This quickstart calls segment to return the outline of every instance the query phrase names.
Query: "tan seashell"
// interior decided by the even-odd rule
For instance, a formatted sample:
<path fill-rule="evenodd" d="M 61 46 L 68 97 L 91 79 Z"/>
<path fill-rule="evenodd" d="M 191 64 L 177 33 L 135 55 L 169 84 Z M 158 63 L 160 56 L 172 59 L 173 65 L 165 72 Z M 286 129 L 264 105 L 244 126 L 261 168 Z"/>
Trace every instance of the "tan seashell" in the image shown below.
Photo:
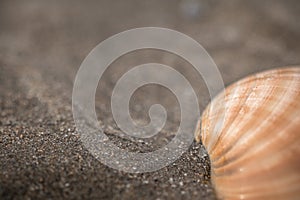
<path fill-rule="evenodd" d="M 218 197 L 222 199 L 264 199 L 300 199 L 300 68 L 295 67 L 291 68 L 283 68 L 268 71 L 247 77 L 231 85 L 215 98 L 205 110 L 202 116 L 201 127 L 199 122 L 195 134 L 197 142 L 201 140 L 209 155 L 211 163 L 211 175 Z"/>

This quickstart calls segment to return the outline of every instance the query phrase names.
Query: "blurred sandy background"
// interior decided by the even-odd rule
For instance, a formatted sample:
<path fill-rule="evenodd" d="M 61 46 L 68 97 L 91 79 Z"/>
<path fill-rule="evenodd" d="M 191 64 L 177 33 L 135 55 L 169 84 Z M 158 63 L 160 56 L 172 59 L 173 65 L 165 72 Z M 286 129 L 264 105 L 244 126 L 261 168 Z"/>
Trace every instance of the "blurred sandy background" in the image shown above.
<path fill-rule="evenodd" d="M 217 64 L 226 86 L 231 83 L 249 74 L 267 69 L 300 63 L 300 2 L 295 0 L 254 0 L 250 1 L 192 0 L 141 1 L 137 0 L 115 1 L 33 1 L 0 0 L 0 107 L 1 111 L 0 130 L 0 198 L 5 199 L 140 199 L 216 199 L 209 178 L 209 161 L 201 144 L 193 144 L 189 151 L 173 164 L 154 173 L 129 174 L 110 169 L 95 159 L 81 144 L 73 122 L 71 106 L 71 98 L 73 82 L 77 71 L 84 58 L 98 43 L 115 34 L 133 28 L 151 26 L 170 28 L 186 34 L 198 41 L 208 52 Z M 96 97 L 96 106 L 99 119 L 111 140 L 121 147 L 136 151 L 150 151 L 164 145 L 173 137 L 179 122 L 180 113 L 177 101 L 166 89 L 156 86 L 147 86 L 136 92 L 131 103 L 132 118 L 145 123 L 149 120 L 147 114 L 150 105 L 156 102 L 163 104 L 168 111 L 168 123 L 160 135 L 149 141 L 130 141 L 119 138 L 120 131 L 113 121 L 109 107 L 111 91 L 115 83 L 121 75 L 133 66 L 147 62 L 159 62 L 173 67 L 189 78 L 198 95 L 200 108 L 203 109 L 210 100 L 202 78 L 194 74 L 189 64 L 172 54 L 153 50 L 142 50 L 122 57 L 113 63 L 100 82 Z"/>

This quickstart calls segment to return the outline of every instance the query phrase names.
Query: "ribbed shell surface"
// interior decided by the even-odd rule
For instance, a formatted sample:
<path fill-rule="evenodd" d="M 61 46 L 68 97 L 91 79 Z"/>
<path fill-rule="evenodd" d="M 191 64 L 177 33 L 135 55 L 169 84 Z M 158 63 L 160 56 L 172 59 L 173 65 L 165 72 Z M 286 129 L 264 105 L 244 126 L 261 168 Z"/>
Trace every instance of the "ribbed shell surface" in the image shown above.
<path fill-rule="evenodd" d="M 224 199 L 273 199 L 300 199 L 300 68 L 295 67 L 271 70 L 247 77 L 235 83 L 227 88 L 212 101 L 205 110 L 202 116 L 201 121 L 196 131 L 196 139 L 202 141 L 209 155 L 211 162 L 211 172 L 212 180 L 219 198 Z"/>

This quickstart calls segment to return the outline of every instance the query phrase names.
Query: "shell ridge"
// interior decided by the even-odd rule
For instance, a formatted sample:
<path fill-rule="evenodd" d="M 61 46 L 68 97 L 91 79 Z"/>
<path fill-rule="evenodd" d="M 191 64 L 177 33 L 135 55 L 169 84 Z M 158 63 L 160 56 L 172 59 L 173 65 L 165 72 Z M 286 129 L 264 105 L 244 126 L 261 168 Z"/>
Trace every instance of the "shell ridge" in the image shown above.
<path fill-rule="evenodd" d="M 227 124 L 229 125 L 227 125 L 225 130 L 223 131 L 223 130 L 221 131 L 227 133 L 226 132 L 226 130 L 230 129 L 235 122 L 239 114 L 239 113 L 243 106 L 247 101 L 252 92 L 256 85 L 256 81 L 254 81 L 251 88 L 249 89 L 250 91 L 243 100 L 243 101 L 240 105 L 238 112 L 236 112 L 236 114 L 233 119 L 232 118 L 230 125 L 228 122 Z M 212 149 L 210 149 L 210 152 L 213 152 L 217 146 L 219 142 L 221 139 L 225 137 L 225 135 L 221 133 L 219 134 L 222 135 L 222 138 L 220 136 L 217 140 Z M 225 113 L 224 117 L 226 117 L 227 107 L 227 105 L 224 105 L 225 106 L 224 111 L 225 109 Z M 238 85 L 240 89 L 243 86 L 239 85 Z M 238 81 L 237 84 L 240 84 Z M 226 104 L 226 102 L 224 103 Z"/>
<path fill-rule="evenodd" d="M 257 134 L 264 128 L 268 127 L 271 122 L 272 117 L 276 115 L 276 116 L 280 117 L 285 111 L 289 106 L 293 106 L 291 101 L 289 100 L 292 99 L 296 96 L 291 88 L 295 87 L 299 87 L 300 89 L 300 81 L 296 78 L 294 78 L 292 83 L 289 84 L 290 87 L 285 90 L 284 94 L 278 99 L 280 100 L 275 99 L 277 104 L 273 105 L 276 109 L 273 109 L 271 113 L 266 118 L 263 123 L 259 124 L 259 126 L 249 130 L 249 129 L 240 137 L 237 143 L 233 143 L 236 145 L 241 145 L 242 142 L 246 140 L 251 140 L 249 139 L 257 136 L 249 134 L 252 132 Z M 235 162 L 236 161 L 233 157 L 230 161 L 229 159 L 227 163 L 221 163 L 224 165 L 218 166 L 214 166 L 216 167 L 220 167 L 224 166 L 229 163 Z M 233 146 L 230 146 L 229 149 L 225 150 L 224 153 L 225 154 L 229 153 L 234 150 Z M 240 159 L 247 155 L 244 154 L 239 157 L 237 156 Z M 262 148 L 263 143 L 260 143 L 260 147 Z M 252 150 L 254 151 L 254 147 Z M 280 83 L 277 84 L 280 85 Z M 282 110 L 282 111 L 279 110 L 283 109 Z M 246 124 L 245 122 L 244 125 Z"/>
<path fill-rule="evenodd" d="M 274 69 L 249 76 L 233 84 L 223 91 L 221 95 L 225 95 L 225 101 L 219 98 L 220 95 L 209 104 L 203 114 L 202 123 L 198 133 L 201 139 L 205 139 L 203 143 L 209 155 L 211 162 L 211 179 L 217 193 L 217 197 L 225 200 L 232 199 L 262 200 L 271 199 L 277 200 L 288 199 L 299 199 L 300 195 L 300 67 L 289 67 L 291 68 Z M 225 118 L 222 125 L 220 122 L 222 114 Z M 240 98 L 240 102 L 234 97 Z"/>

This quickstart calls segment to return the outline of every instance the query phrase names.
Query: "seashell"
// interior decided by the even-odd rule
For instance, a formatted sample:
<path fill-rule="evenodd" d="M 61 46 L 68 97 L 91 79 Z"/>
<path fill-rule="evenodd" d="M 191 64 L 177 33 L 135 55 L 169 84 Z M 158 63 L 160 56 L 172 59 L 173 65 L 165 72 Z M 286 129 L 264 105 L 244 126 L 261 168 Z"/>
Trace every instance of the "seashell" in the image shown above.
<path fill-rule="evenodd" d="M 218 95 L 208 106 L 205 110 L 202 116 L 201 125 L 199 120 L 196 130 L 195 135 L 197 141 L 201 140 L 207 151 L 211 162 L 211 176 L 218 198 L 223 199 L 273 199 L 300 199 L 300 68 L 294 67 L 271 70 L 256 74 L 245 78 L 237 82 L 230 86 Z"/>

